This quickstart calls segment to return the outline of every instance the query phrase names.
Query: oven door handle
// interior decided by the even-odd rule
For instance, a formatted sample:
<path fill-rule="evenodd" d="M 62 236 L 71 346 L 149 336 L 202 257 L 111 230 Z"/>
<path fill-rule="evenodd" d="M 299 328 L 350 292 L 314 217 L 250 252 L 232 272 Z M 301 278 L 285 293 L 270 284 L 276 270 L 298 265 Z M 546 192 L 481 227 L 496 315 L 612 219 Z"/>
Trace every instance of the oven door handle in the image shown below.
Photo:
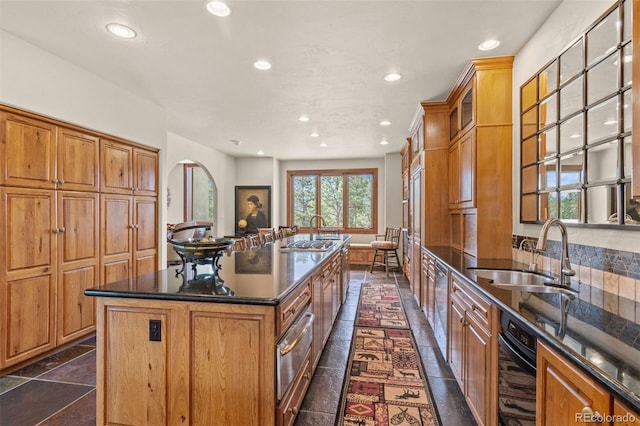
<path fill-rule="evenodd" d="M 506 339 L 502 333 L 498 333 L 498 341 L 499 345 L 503 346 L 508 356 L 522 368 L 530 374 L 536 377 L 536 365 L 531 363 L 531 361 L 526 357 L 512 344 Z"/>
<path fill-rule="evenodd" d="M 298 335 L 294 338 L 292 342 L 286 345 L 280 349 L 280 356 L 283 357 L 293 350 L 307 332 L 309 328 L 312 324 L 314 320 L 314 314 L 310 312 L 304 315 L 308 318 L 306 319 L 304 326 Z"/>

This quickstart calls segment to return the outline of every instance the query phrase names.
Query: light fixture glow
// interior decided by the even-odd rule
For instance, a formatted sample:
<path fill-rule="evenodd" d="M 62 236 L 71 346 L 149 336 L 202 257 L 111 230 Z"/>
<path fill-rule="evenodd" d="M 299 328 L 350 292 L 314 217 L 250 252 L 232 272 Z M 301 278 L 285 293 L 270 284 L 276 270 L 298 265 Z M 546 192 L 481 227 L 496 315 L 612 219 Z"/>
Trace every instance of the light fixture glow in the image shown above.
<path fill-rule="evenodd" d="M 386 75 L 385 74 L 384 79 L 385 81 L 392 82 L 400 80 L 403 77 L 398 73 L 390 73 Z"/>
<path fill-rule="evenodd" d="M 302 116 L 298 117 L 298 121 L 302 122 L 306 122 L 310 121 L 310 118 L 309 117 L 305 115 L 300 115 Z"/>
<path fill-rule="evenodd" d="M 386 139 L 382 139 L 380 143 L 382 145 L 388 145 L 389 143 Z"/>
<path fill-rule="evenodd" d="M 327 143 L 325 142 L 321 142 L 319 146 L 322 147 L 327 147 Z"/>
<path fill-rule="evenodd" d="M 570 135 L 570 138 L 577 139 L 575 138 L 580 138 L 581 136 L 581 134 L 574 134 Z"/>
<path fill-rule="evenodd" d="M 264 60 L 257 60 L 253 64 L 256 69 L 263 70 L 267 70 L 271 69 L 272 66 L 268 61 Z"/>
<path fill-rule="evenodd" d="M 265 154 L 264 153 L 262 150 L 259 150 L 257 153 L 257 155 L 261 156 Z"/>
<path fill-rule="evenodd" d="M 391 123 L 391 121 L 387 120 L 382 120 L 379 124 L 382 126 L 389 126 Z"/>
<path fill-rule="evenodd" d="M 313 132 L 308 136 L 315 138 L 319 137 L 321 135 L 317 132 Z"/>
<path fill-rule="evenodd" d="M 617 124 L 617 120 L 613 119 L 609 120 L 608 120 L 603 123 L 605 125 L 612 125 Z"/>
<path fill-rule="evenodd" d="M 106 25 L 106 29 L 112 34 L 118 37 L 122 38 L 131 39 L 137 36 L 136 32 L 131 28 L 121 24 L 115 23 L 111 23 Z"/>
<path fill-rule="evenodd" d="M 497 48 L 500 44 L 499 40 L 492 39 L 491 40 L 487 40 L 478 45 L 478 49 L 482 51 L 486 51 L 491 50 Z"/>
<path fill-rule="evenodd" d="M 229 16 L 231 12 L 230 8 L 223 2 L 218 0 L 213 0 L 208 2 L 206 7 L 208 11 L 212 14 L 216 16 L 223 17 Z"/>

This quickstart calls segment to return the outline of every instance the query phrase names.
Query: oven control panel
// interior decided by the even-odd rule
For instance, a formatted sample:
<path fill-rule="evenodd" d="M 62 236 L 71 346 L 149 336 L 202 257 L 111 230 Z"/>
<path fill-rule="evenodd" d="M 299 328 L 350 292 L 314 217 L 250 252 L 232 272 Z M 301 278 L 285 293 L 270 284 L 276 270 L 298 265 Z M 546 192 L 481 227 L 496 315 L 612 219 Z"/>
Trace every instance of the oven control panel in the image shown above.
<path fill-rule="evenodd" d="M 509 319 L 508 323 L 507 330 L 511 336 L 515 337 L 517 341 L 531 350 L 534 351 L 536 350 L 536 338 L 529 333 L 525 331 L 516 323 Z"/>

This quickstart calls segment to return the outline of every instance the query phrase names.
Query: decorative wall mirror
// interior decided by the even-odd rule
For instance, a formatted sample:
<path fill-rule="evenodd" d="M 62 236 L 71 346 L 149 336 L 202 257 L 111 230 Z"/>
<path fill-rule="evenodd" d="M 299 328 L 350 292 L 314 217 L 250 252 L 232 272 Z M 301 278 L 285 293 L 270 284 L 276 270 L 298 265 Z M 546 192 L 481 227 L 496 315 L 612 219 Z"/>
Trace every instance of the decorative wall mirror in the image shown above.
<path fill-rule="evenodd" d="M 640 230 L 640 206 L 631 200 L 632 157 L 631 153 L 632 105 L 632 38 L 631 0 L 620 0 L 613 5 L 572 44 L 521 86 L 521 223 L 540 223 L 551 217 L 557 217 L 569 223 L 598 227 L 627 227 Z"/>

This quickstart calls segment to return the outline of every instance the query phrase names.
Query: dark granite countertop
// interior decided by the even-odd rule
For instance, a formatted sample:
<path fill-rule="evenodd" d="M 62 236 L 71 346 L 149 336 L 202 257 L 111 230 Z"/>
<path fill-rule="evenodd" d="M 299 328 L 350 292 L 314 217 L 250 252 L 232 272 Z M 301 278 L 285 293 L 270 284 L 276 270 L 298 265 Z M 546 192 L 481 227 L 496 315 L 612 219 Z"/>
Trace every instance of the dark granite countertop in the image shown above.
<path fill-rule="evenodd" d="M 435 246 L 424 247 L 439 260 L 447 265 L 498 306 L 501 310 L 506 311 L 524 321 L 538 337 L 569 359 L 581 369 L 611 392 L 614 396 L 640 412 L 640 325 L 589 303 L 577 297 L 569 302 L 569 308 L 566 330 L 560 330 L 559 294 L 528 293 L 497 288 L 491 285 L 487 279 L 477 277 L 468 267 L 526 270 L 527 265 L 508 259 L 488 259 L 476 258 L 464 255 L 458 250 L 449 247 Z"/>
<path fill-rule="evenodd" d="M 200 277 L 211 272 L 211 266 L 187 264 L 182 273 L 175 273 L 182 268 L 182 264 L 176 266 L 86 290 L 85 294 L 90 296 L 169 300 L 260 305 L 276 305 L 346 243 L 351 237 L 347 235 L 335 236 L 335 244 L 326 251 L 280 251 L 284 246 L 290 242 L 308 239 L 310 235 L 300 234 L 273 243 L 269 243 L 257 248 L 225 253 L 219 260 L 219 276 L 224 282 L 224 286 L 233 292 L 233 295 L 215 294 L 210 286 L 202 285 Z"/>

